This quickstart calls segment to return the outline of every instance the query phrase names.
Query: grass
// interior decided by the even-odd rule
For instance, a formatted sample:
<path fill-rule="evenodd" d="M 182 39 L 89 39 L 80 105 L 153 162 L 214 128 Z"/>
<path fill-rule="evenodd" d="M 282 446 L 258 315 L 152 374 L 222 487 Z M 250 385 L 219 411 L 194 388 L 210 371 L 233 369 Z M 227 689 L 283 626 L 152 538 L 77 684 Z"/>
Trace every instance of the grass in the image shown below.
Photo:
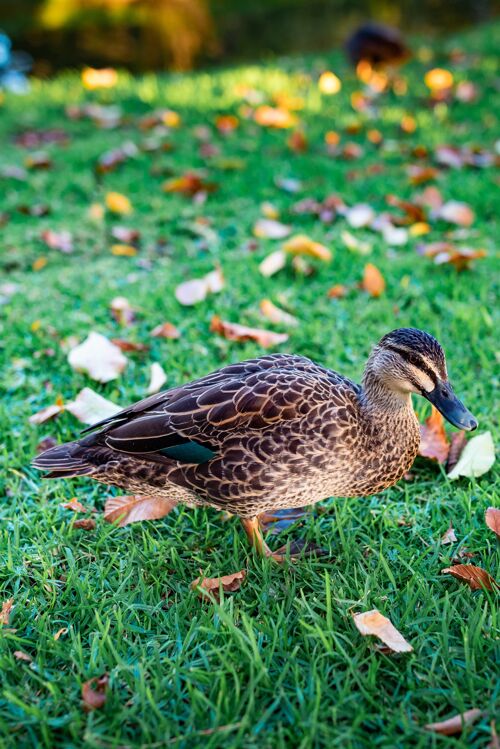
<path fill-rule="evenodd" d="M 27 181 L 2 179 L 2 270 L 20 289 L 1 307 L 2 386 L 8 394 L 1 411 L 3 500 L 0 506 L 0 602 L 13 596 L 16 608 L 0 639 L 0 745 L 7 747 L 222 747 L 272 749 L 288 747 L 486 747 L 498 702 L 499 684 L 495 653 L 498 614 L 493 593 L 473 591 L 440 573 L 462 546 L 474 551 L 474 562 L 498 573 L 498 544 L 483 522 L 484 509 L 498 502 L 498 474 L 451 483 L 433 463 L 417 461 L 413 479 L 372 498 L 325 501 L 279 540 L 300 534 L 329 548 L 332 557 L 279 568 L 250 554 L 236 521 L 223 522 L 215 511 L 179 509 L 163 520 L 116 529 L 98 517 L 94 532 L 72 528 L 73 515 L 59 505 L 73 496 L 98 509 L 113 490 L 83 480 L 44 482 L 28 465 L 39 441 L 50 434 L 62 441 L 74 438 L 80 427 L 68 413 L 38 428 L 28 425 L 29 416 L 61 395 L 68 401 L 86 384 L 123 405 L 145 396 L 150 362 L 162 362 L 172 386 L 223 364 L 262 353 L 254 343 L 230 343 L 207 332 L 211 316 L 272 328 L 259 317 L 258 302 L 266 296 L 291 310 L 302 322 L 282 349 L 308 355 L 358 380 L 370 347 L 389 329 L 410 324 L 433 332 L 444 345 L 454 386 L 480 422 L 480 432 L 494 428 L 495 348 L 496 343 L 494 242 L 497 177 L 493 168 L 442 170 L 436 182 L 446 198 L 470 202 L 477 216 L 466 245 L 486 248 L 489 256 L 464 274 L 416 255 L 416 240 L 391 252 L 377 234 L 355 232 L 375 245 L 370 259 L 385 274 L 387 292 L 376 300 L 355 289 L 344 299 L 329 300 L 326 292 L 334 283 L 357 285 L 367 259 L 348 251 L 342 242 L 343 218 L 328 226 L 308 216 L 290 216 L 290 207 L 298 198 L 339 193 L 347 203 L 368 202 L 381 211 L 387 192 L 409 198 L 415 191 L 405 174 L 412 146 L 451 143 L 493 147 L 498 97 L 493 81 L 499 26 L 489 26 L 435 45 L 433 62 L 414 61 L 407 66 L 408 94 L 385 98 L 373 122 L 352 111 L 348 98 L 357 85 L 340 57 L 296 59 L 193 76 L 122 77 L 111 93 L 86 93 L 74 73 L 37 84 L 25 99 L 6 96 L 1 108 L 2 164 L 21 166 L 27 152 L 12 143 L 13 134 L 28 128 L 63 127 L 71 139 L 67 146 L 47 145 L 55 166 L 49 171 L 30 171 Z M 264 130 L 244 119 L 232 137 L 212 136 L 223 152 L 207 164 L 198 151 L 192 127 L 213 124 L 216 114 L 239 111 L 234 87 L 242 82 L 268 95 L 280 90 L 304 96 L 303 120 L 310 146 L 306 154 L 293 154 L 286 145 L 287 132 Z M 250 252 L 251 229 L 266 199 L 277 206 L 283 219 L 333 249 L 334 261 L 307 278 L 287 270 L 268 280 L 259 275 L 258 263 L 278 243 L 264 239 Z M 102 387 L 71 370 L 59 341 L 91 330 L 152 344 L 148 354 L 133 354 L 121 379 Z M 140 154 L 100 180 L 94 179 L 93 162 L 105 150 L 148 137 L 134 124 L 137 116 L 166 105 L 180 113 L 183 124 L 169 136 L 175 150 Z M 457 80 L 474 80 L 481 94 L 476 102 L 429 108 L 422 75 L 430 65 L 450 65 L 446 52 L 459 45 L 468 58 L 451 66 Z M 414 646 L 414 653 L 401 657 L 385 656 L 355 630 L 350 613 L 378 607 Z M 204 166 L 219 188 L 203 206 L 160 190 L 165 176 Z M 179 281 L 208 272 L 220 262 L 227 280 L 225 290 L 194 308 L 181 308 L 172 293 Z M 116 130 L 99 129 L 87 120 L 68 121 L 63 106 L 85 100 L 119 103 L 131 120 Z M 244 568 L 249 572 L 243 588 L 217 603 L 201 603 L 188 585 L 198 574 L 225 574 Z M 427 734 L 422 725 L 473 707 L 484 709 L 485 716 L 458 739 Z M 91 220 L 87 209 L 112 189 L 129 196 L 135 210 L 131 216 Z M 105 708 L 86 715 L 81 708 L 81 683 L 108 672 L 111 684 Z M 120 223 L 141 230 L 141 250 L 135 258 L 111 255 L 110 227 Z M 332 129 L 363 146 L 365 155 L 351 163 L 325 155 L 324 133 Z M 124 294 L 140 312 L 136 325 L 123 330 L 109 315 L 109 302 Z M 330 65 L 345 81 L 339 96 L 321 99 L 314 82 L 318 72 Z M 68 256 L 44 247 L 41 230 L 72 230 L 76 250 Z M 149 330 L 168 319 L 183 331 L 179 341 L 150 339 Z M 381 151 L 365 138 L 367 128 L 377 127 L 396 147 Z M 275 178 L 299 177 L 304 187 L 297 197 L 275 187 Z M 52 213 L 41 218 L 21 214 L 18 206 L 48 203 Z M 406 112 L 416 117 L 417 131 L 402 135 L 398 124 Z M 452 522 L 459 543 L 443 547 L 438 539 Z M 438 222 L 425 240 L 442 240 L 448 227 Z M 213 234 L 208 241 L 200 233 L 200 218 L 209 219 Z M 363 123 L 359 134 L 345 134 L 354 121 Z M 15 658 L 18 649 L 33 657 L 31 664 Z M 244 169 L 230 169 L 236 159 L 242 160 Z"/>

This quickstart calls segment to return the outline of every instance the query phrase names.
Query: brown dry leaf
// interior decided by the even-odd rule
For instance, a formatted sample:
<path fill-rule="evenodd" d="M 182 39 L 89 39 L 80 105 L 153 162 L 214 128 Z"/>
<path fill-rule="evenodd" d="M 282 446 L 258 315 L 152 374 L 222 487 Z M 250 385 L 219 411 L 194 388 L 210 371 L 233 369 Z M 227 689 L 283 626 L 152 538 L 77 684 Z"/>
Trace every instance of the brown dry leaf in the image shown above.
<path fill-rule="evenodd" d="M 65 503 L 61 503 L 61 507 L 71 510 L 77 513 L 85 513 L 90 511 L 86 507 L 82 505 L 76 497 L 73 497 L 71 500 Z"/>
<path fill-rule="evenodd" d="M 446 462 L 449 452 L 450 446 L 445 429 L 443 417 L 439 411 L 432 406 L 432 412 L 423 425 L 420 425 L 421 440 L 418 454 L 423 457 L 435 460 L 442 464 Z"/>
<path fill-rule="evenodd" d="M 118 347 L 101 334 L 92 331 L 84 342 L 71 349 L 68 355 L 68 362 L 75 371 L 87 373 L 92 379 L 105 383 L 117 378 L 127 365 L 127 359 Z"/>
<path fill-rule="evenodd" d="M 437 178 L 439 172 L 436 168 L 428 166 L 410 165 L 407 170 L 410 183 L 414 185 L 419 185 Z"/>
<path fill-rule="evenodd" d="M 450 242 L 437 241 L 426 245 L 419 245 L 416 250 L 420 255 L 433 258 L 436 265 L 451 264 L 459 271 L 469 268 L 472 261 L 486 257 L 488 253 L 483 249 L 461 248 L 457 247 Z"/>
<path fill-rule="evenodd" d="M 104 520 L 110 523 L 116 523 L 120 528 L 131 523 L 147 520 L 157 520 L 167 515 L 173 510 L 176 505 L 174 501 L 155 496 L 139 495 L 127 495 L 108 498 L 106 502 L 104 510 Z"/>
<path fill-rule="evenodd" d="M 79 392 L 74 401 L 66 404 L 65 409 L 78 419 L 81 423 L 91 425 L 106 418 L 113 416 L 121 410 L 121 407 L 110 401 L 94 391 L 90 388 L 86 387 Z"/>
<path fill-rule="evenodd" d="M 262 275 L 266 277 L 270 277 L 285 267 L 287 258 L 286 253 L 282 250 L 277 250 L 266 256 L 259 266 L 259 270 Z"/>
<path fill-rule="evenodd" d="M 96 526 L 96 521 L 91 518 L 86 518 L 82 519 L 78 519 L 73 522 L 73 528 L 75 528 L 86 531 L 94 530 Z"/>
<path fill-rule="evenodd" d="M 14 598 L 10 598 L 5 601 L 2 605 L 0 612 L 0 625 L 8 625 L 10 620 L 10 616 L 14 605 Z"/>
<path fill-rule="evenodd" d="M 111 235 L 120 242 L 129 245 L 133 245 L 139 241 L 140 235 L 139 230 L 126 227 L 122 226 L 116 226 L 111 229 Z"/>
<path fill-rule="evenodd" d="M 287 237 L 291 233 L 292 229 L 290 226 L 271 218 L 259 218 L 256 222 L 253 228 L 253 235 L 259 238 L 280 239 Z"/>
<path fill-rule="evenodd" d="M 462 582 L 467 583 L 472 590 L 479 590 L 483 589 L 492 590 L 499 585 L 492 576 L 486 571 L 480 567 L 473 565 L 458 564 L 448 568 L 442 569 L 441 572 L 445 574 L 450 574 Z"/>
<path fill-rule="evenodd" d="M 336 284 L 330 288 L 327 293 L 327 297 L 334 299 L 338 298 L 342 298 L 346 296 L 349 290 L 345 285 L 341 284 Z"/>
<path fill-rule="evenodd" d="M 274 323 L 278 325 L 282 324 L 288 326 L 296 327 L 299 323 L 297 318 L 278 307 L 268 299 L 263 299 L 260 304 L 260 310 L 263 315 Z"/>
<path fill-rule="evenodd" d="M 318 242 L 315 241 L 306 235 L 296 235 L 283 243 L 282 248 L 283 251 L 294 256 L 306 256 L 328 262 L 332 259 L 332 253 L 328 248 Z"/>
<path fill-rule="evenodd" d="M 219 316 L 215 315 L 211 319 L 210 331 L 217 333 L 228 340 L 242 342 L 251 340 L 255 341 L 265 348 L 278 345 L 288 340 L 288 335 L 283 333 L 278 333 L 271 331 L 249 327 L 238 323 L 233 323 L 222 320 Z"/>
<path fill-rule="evenodd" d="M 451 433 L 450 444 L 448 456 L 446 464 L 446 470 L 448 474 L 456 465 L 467 442 L 466 433 L 462 430 Z"/>
<path fill-rule="evenodd" d="M 489 507 L 485 513 L 485 521 L 487 526 L 500 538 L 500 509 Z"/>
<path fill-rule="evenodd" d="M 63 636 L 69 632 L 67 631 L 69 631 L 67 627 L 62 627 L 53 635 L 53 639 L 57 641 L 59 640 L 61 636 Z"/>
<path fill-rule="evenodd" d="M 157 337 L 169 339 L 178 339 L 182 336 L 180 332 L 176 326 L 169 322 L 165 322 L 157 326 L 151 331 L 150 335 L 153 337 Z"/>
<path fill-rule="evenodd" d="M 203 578 L 199 577 L 191 583 L 191 589 L 193 590 L 199 587 L 201 589 L 199 592 L 201 597 L 211 594 L 218 598 L 220 593 L 220 586 L 224 592 L 233 592 L 239 589 L 246 575 L 246 570 L 241 570 L 238 572 L 215 578 Z"/>
<path fill-rule="evenodd" d="M 135 311 L 128 300 L 122 296 L 118 296 L 113 299 L 110 304 L 110 310 L 113 317 L 119 324 L 126 326 L 134 322 L 135 318 Z"/>
<path fill-rule="evenodd" d="M 149 350 L 150 346 L 146 344 L 140 343 L 118 338 L 112 338 L 111 342 L 118 347 L 121 351 L 126 352 L 145 352 Z"/>
<path fill-rule="evenodd" d="M 13 652 L 14 657 L 18 660 L 21 660 L 30 663 L 34 660 L 33 659 L 30 655 L 19 650 L 17 650 Z"/>
<path fill-rule="evenodd" d="M 85 682 L 82 686 L 82 691 L 83 709 L 87 712 L 102 708 L 106 701 L 107 697 L 106 692 L 109 682 L 109 677 L 106 673 L 101 676 L 93 678 Z"/>
<path fill-rule="evenodd" d="M 39 425 L 44 423 L 49 420 L 54 418 L 65 409 L 61 402 L 54 404 L 50 405 L 29 417 L 29 424 Z"/>
<path fill-rule="evenodd" d="M 415 202 L 422 206 L 430 208 L 438 212 L 443 203 L 443 198 L 439 189 L 434 186 L 428 186 L 415 198 Z"/>
<path fill-rule="evenodd" d="M 72 235 L 69 231 L 65 230 L 58 231 L 58 232 L 49 229 L 41 232 L 41 237 L 44 242 L 49 248 L 58 250 L 66 254 L 73 252 L 73 242 Z"/>
<path fill-rule="evenodd" d="M 475 216 L 473 211 L 467 203 L 452 200 L 443 204 L 437 213 L 437 217 L 445 221 L 465 227 L 469 227 L 473 223 Z"/>
<path fill-rule="evenodd" d="M 167 376 L 164 370 L 159 363 L 155 362 L 151 365 L 150 372 L 150 382 L 147 389 L 147 394 L 150 395 L 154 394 L 160 391 L 163 386 L 167 381 Z"/>
<path fill-rule="evenodd" d="M 218 189 L 216 183 L 207 182 L 199 175 L 189 172 L 181 176 L 168 180 L 164 183 L 162 188 L 165 193 L 179 193 L 189 197 L 194 197 L 200 193 L 211 193 Z"/>
<path fill-rule="evenodd" d="M 446 720 L 434 723 L 427 724 L 423 727 L 429 731 L 449 736 L 459 734 L 461 733 L 464 727 L 470 725 L 482 716 L 483 711 L 476 709 L 471 709 Z"/>
<path fill-rule="evenodd" d="M 444 545 L 451 544 L 457 542 L 457 538 L 454 529 L 450 523 L 449 527 L 441 537 L 440 541 Z"/>
<path fill-rule="evenodd" d="M 381 273 L 376 266 L 368 262 L 365 266 L 363 279 L 361 283 L 361 288 L 374 297 L 379 297 L 384 292 L 386 284 L 384 279 Z"/>
<path fill-rule="evenodd" d="M 407 642 L 387 617 L 383 616 L 377 609 L 372 610 L 354 615 L 354 623 L 362 635 L 373 635 L 377 637 L 394 652 L 409 652 L 413 651 L 413 647 Z"/>

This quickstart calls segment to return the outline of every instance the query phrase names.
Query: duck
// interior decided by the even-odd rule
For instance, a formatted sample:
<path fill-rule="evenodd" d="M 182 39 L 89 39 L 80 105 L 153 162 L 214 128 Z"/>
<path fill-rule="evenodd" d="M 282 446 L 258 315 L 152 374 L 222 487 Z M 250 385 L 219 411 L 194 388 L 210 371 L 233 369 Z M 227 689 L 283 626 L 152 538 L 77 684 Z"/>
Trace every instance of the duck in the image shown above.
<path fill-rule="evenodd" d="M 238 515 L 251 545 L 262 555 L 283 563 L 291 549 L 270 550 L 259 525 L 259 516 L 287 508 L 311 505 L 330 497 L 363 497 L 376 494 L 395 484 L 410 468 L 419 450 L 420 428 L 412 403 L 412 393 L 425 397 L 456 428 L 474 431 L 478 422 L 453 391 L 448 376 L 444 351 L 433 335 L 415 328 L 399 328 L 383 336 L 370 352 L 360 384 L 299 354 L 273 353 L 226 366 L 198 379 L 153 395 L 84 430 L 80 439 L 50 448 L 35 458 L 31 464 L 52 479 L 82 476 L 138 494 L 156 496 L 193 507 L 207 506 Z"/>
<path fill-rule="evenodd" d="M 373 22 L 367 22 L 356 29 L 348 39 L 345 46 L 347 54 L 353 66 L 356 67 L 361 61 L 365 61 L 376 67 L 382 67 L 386 65 L 398 65 L 410 58 L 410 51 L 398 29 L 384 24 Z"/>

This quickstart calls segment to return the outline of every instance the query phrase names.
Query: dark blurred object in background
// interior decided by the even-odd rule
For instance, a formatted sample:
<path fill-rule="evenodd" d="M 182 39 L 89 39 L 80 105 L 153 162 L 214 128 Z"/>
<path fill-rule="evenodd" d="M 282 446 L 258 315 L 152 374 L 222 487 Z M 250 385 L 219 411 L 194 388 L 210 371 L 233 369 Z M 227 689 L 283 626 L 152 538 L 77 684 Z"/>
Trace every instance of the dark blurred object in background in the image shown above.
<path fill-rule="evenodd" d="M 31 67 L 31 57 L 25 53 L 12 51 L 12 43 L 8 36 L 0 31 L 0 89 L 4 89 L 19 94 L 26 93 L 29 88 L 29 82 L 26 76 Z"/>
<path fill-rule="evenodd" d="M 410 57 L 410 51 L 403 39 L 401 32 L 397 29 L 386 25 L 371 22 L 363 25 L 350 36 L 346 44 L 346 51 L 351 62 L 355 67 L 362 61 L 367 61 L 373 66 L 401 64 Z"/>
<path fill-rule="evenodd" d="M 170 69 L 183 70 L 196 66 L 298 52 L 329 50 L 341 46 L 355 28 L 369 20 L 403 28 L 405 32 L 438 33 L 488 20 L 493 16 L 496 0 L 358 0 L 354 3 L 350 0 L 0 0 L 0 25 L 18 48 L 26 49 L 36 61 L 34 72 L 40 75 L 50 74 L 59 69 L 89 65 L 95 67 L 119 66 L 133 71 Z"/>

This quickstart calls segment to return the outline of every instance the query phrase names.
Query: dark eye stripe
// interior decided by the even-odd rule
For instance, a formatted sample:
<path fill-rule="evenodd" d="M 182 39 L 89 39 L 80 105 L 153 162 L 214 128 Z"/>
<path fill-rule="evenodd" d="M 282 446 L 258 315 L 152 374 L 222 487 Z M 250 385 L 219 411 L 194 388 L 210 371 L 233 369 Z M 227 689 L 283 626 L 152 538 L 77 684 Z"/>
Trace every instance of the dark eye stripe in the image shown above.
<path fill-rule="evenodd" d="M 434 372 L 425 362 L 419 354 L 391 345 L 387 345 L 384 347 L 399 354 L 402 358 L 418 368 L 429 377 L 435 386 L 437 385 L 437 378 Z"/>

